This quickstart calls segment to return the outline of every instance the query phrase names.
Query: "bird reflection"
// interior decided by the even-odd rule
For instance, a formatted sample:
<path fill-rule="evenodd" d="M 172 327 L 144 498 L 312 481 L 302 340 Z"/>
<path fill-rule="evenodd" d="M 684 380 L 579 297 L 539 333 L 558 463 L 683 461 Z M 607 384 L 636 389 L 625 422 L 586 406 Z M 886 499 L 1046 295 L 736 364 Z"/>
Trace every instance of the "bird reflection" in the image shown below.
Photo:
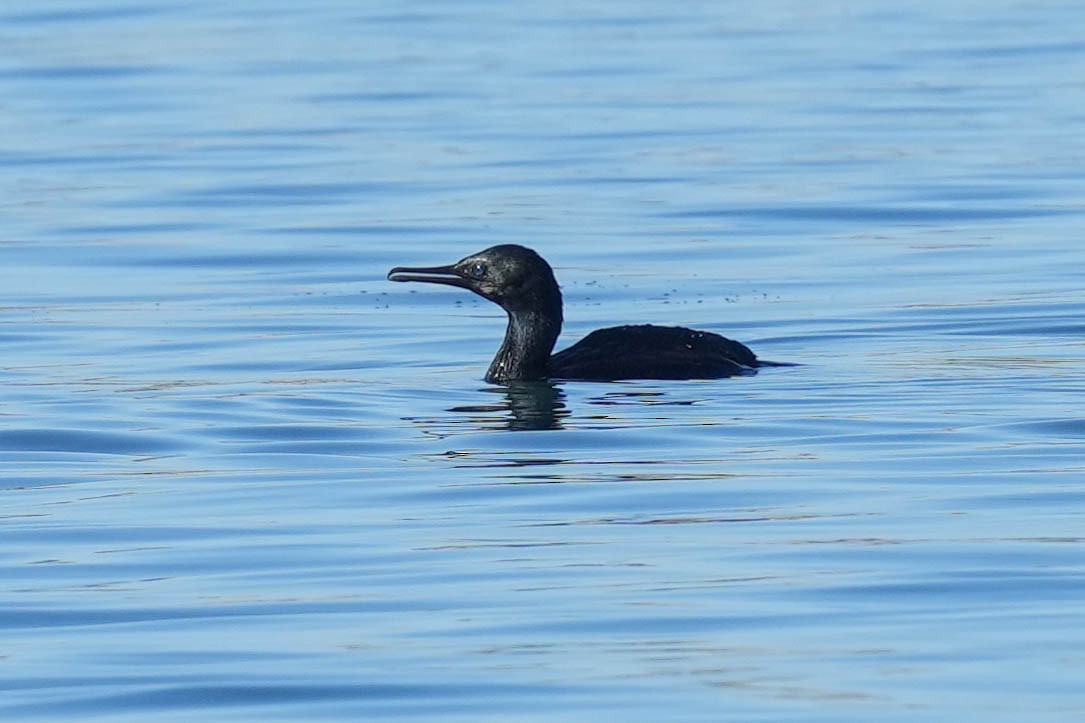
<path fill-rule="evenodd" d="M 706 399 L 703 395 L 674 397 L 662 389 L 644 388 L 628 388 L 618 385 L 600 388 L 596 394 L 580 400 L 585 407 L 574 418 L 563 387 L 550 381 L 514 382 L 507 385 L 482 388 L 477 393 L 490 396 L 490 402 L 460 405 L 445 409 L 445 415 L 404 418 L 428 436 L 442 438 L 467 433 L 501 431 L 556 430 L 574 426 L 581 429 L 614 429 L 644 423 L 646 419 L 638 409 L 694 406 Z M 670 415 L 660 416 L 658 412 L 647 418 L 654 427 L 666 422 Z M 682 390 L 688 392 L 711 389 L 703 386 Z"/>
<path fill-rule="evenodd" d="M 481 428 L 492 428 L 495 421 L 493 413 L 502 413 L 504 426 L 510 430 L 545 430 L 560 429 L 563 419 L 569 416 L 570 412 L 565 403 L 565 393 L 559 386 L 547 381 L 511 382 L 507 386 L 486 388 L 480 391 L 500 395 L 504 398 L 495 404 L 458 406 L 447 411 L 475 415 L 463 421 L 475 423 Z"/>

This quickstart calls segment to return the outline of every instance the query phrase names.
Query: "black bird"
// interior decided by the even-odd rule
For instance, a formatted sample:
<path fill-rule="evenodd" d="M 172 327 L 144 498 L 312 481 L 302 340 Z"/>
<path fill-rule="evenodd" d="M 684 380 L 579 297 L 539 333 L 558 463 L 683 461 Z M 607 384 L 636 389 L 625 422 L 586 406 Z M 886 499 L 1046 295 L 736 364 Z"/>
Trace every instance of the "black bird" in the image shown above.
<path fill-rule="evenodd" d="M 388 280 L 436 283 L 468 289 L 501 306 L 508 313 L 508 324 L 503 342 L 485 376 L 486 382 L 501 384 L 549 379 L 610 381 L 624 379 L 706 379 L 754 373 L 758 367 L 776 364 L 759 360 L 747 346 L 714 333 L 683 328 L 648 325 L 621 326 L 597 330 L 569 348 L 551 355 L 562 326 L 562 296 L 550 265 L 533 250 L 515 244 L 494 246 L 445 267 L 395 267 L 388 273 Z"/>

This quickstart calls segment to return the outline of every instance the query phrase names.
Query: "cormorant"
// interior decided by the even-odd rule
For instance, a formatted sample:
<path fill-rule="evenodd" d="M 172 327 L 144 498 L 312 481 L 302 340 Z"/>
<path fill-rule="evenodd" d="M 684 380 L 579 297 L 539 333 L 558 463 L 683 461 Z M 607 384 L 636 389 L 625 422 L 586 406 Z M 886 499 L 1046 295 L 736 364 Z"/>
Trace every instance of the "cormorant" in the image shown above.
<path fill-rule="evenodd" d="M 491 247 L 445 267 L 394 267 L 388 274 L 389 281 L 437 283 L 464 288 L 500 305 L 508 313 L 508 324 L 503 342 L 485 376 L 486 382 L 500 384 L 548 379 L 608 381 L 626 379 L 707 379 L 754 373 L 758 367 L 776 364 L 759 360 L 747 346 L 717 334 L 685 328 L 650 325 L 619 326 L 594 331 L 573 346 L 551 355 L 562 326 L 562 296 L 550 265 L 533 250 L 519 245 L 507 244 Z"/>

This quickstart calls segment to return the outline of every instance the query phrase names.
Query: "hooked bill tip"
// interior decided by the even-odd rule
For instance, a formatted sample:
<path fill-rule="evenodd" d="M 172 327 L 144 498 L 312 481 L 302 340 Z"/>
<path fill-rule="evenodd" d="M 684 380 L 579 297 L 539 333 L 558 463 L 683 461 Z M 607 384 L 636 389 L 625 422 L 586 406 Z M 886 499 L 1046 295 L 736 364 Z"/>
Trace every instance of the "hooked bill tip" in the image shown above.
<path fill-rule="evenodd" d="M 387 273 L 387 279 L 391 281 L 409 281 L 416 280 L 420 273 L 431 271 L 428 269 L 422 269 L 411 267 L 394 267 Z"/>
<path fill-rule="evenodd" d="M 448 266 L 441 267 L 395 267 L 388 272 L 387 279 L 394 282 L 421 282 L 469 288 L 468 282 L 455 272 L 454 267 Z"/>

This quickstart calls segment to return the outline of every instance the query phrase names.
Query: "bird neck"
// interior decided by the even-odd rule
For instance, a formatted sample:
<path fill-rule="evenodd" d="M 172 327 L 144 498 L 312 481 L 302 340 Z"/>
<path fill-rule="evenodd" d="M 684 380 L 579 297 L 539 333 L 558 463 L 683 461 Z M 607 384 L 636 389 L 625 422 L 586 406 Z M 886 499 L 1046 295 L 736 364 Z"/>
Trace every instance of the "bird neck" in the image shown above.
<path fill-rule="evenodd" d="M 485 380 L 491 383 L 506 383 L 512 381 L 533 381 L 547 378 L 550 355 L 561 331 L 562 317 L 559 300 L 557 310 L 550 309 L 548 313 L 538 310 L 508 311 L 508 324 L 504 340 L 489 368 Z"/>

